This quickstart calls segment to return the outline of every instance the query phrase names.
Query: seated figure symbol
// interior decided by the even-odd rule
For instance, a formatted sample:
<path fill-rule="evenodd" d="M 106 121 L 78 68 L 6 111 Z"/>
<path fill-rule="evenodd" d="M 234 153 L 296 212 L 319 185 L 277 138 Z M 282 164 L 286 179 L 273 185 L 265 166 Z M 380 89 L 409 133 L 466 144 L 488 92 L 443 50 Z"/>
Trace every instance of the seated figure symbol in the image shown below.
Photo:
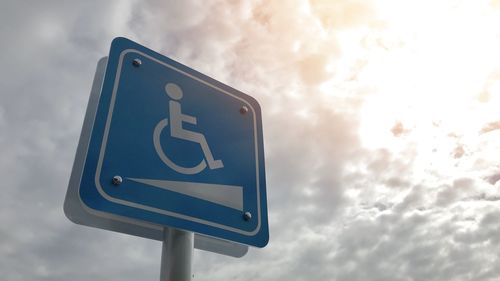
<path fill-rule="evenodd" d="M 182 127 L 183 123 L 197 124 L 197 118 L 183 113 L 182 113 L 180 100 L 182 99 L 183 95 L 182 89 L 177 85 L 173 83 L 167 83 L 165 87 L 166 94 L 172 99 L 169 102 L 169 118 L 162 119 L 155 127 L 153 135 L 154 147 L 160 158 L 165 164 L 177 172 L 184 174 L 197 174 L 204 170 L 208 165 L 209 169 L 214 169 L 223 168 L 223 164 L 222 160 L 215 160 L 204 135 L 200 133 L 187 130 Z M 198 143 L 201 147 L 204 157 L 196 166 L 190 167 L 185 167 L 177 165 L 167 157 L 162 148 L 160 141 L 160 135 L 164 128 L 167 127 L 170 121 L 170 136 L 178 139 Z"/>

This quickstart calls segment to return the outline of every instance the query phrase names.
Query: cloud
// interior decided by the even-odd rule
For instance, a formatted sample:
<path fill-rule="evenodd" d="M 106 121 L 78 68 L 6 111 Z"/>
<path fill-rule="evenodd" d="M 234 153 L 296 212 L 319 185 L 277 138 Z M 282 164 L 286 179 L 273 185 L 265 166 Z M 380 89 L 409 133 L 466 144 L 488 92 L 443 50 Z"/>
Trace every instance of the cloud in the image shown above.
<path fill-rule="evenodd" d="M 328 58 L 323 55 L 310 55 L 299 62 L 300 75 L 303 81 L 307 84 L 316 84 L 325 81 L 329 76 L 326 70 L 326 66 L 328 62 Z"/>
<path fill-rule="evenodd" d="M 500 173 L 496 174 L 494 174 L 490 176 L 488 176 L 486 180 L 491 184 L 494 185 L 500 180 Z"/>
<path fill-rule="evenodd" d="M 324 28 L 342 29 L 343 28 L 353 28 L 371 21 L 373 18 L 374 12 L 370 3 L 362 1 L 353 1 L 333 2 L 321 0 L 311 0 L 309 2 L 314 13 L 321 22 Z"/>
<path fill-rule="evenodd" d="M 392 127 L 391 131 L 395 137 L 399 137 L 400 136 L 405 132 L 405 128 L 404 128 L 402 123 L 401 122 L 398 122 Z"/>
<path fill-rule="evenodd" d="M 463 194 L 469 193 L 466 191 L 470 190 L 473 184 L 473 180 L 465 178 L 455 180 L 451 186 L 445 186 L 441 187 L 436 197 L 436 206 L 447 206 L 457 201 L 460 197 L 465 195 Z"/>
<path fill-rule="evenodd" d="M 499 130 L 500 128 L 500 121 L 495 121 L 497 122 L 492 122 L 487 124 L 482 128 L 480 132 L 483 134 L 486 133 L 496 130 Z"/>

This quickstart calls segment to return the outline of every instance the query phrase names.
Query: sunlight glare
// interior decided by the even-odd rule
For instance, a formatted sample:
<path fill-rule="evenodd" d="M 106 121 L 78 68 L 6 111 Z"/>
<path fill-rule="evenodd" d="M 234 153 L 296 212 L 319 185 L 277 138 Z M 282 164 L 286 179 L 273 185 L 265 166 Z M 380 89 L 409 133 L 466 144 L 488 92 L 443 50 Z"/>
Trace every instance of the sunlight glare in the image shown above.
<path fill-rule="evenodd" d="M 361 82 L 371 85 L 375 88 L 375 93 L 366 98 L 361 113 L 361 123 L 360 134 L 363 144 L 369 148 L 385 147 L 395 145 L 394 137 L 390 130 L 397 121 L 415 131 L 414 137 L 418 138 L 422 146 L 425 139 L 430 140 L 436 133 L 432 124 L 439 124 L 441 134 L 457 130 L 461 134 L 476 132 L 483 113 L 478 107 L 478 96 L 484 89 L 488 77 L 500 61 L 499 51 L 500 45 L 499 36 L 494 36 L 494 26 L 500 26 L 496 18 L 474 5 L 462 6 L 455 6 L 433 1 L 429 3 L 425 1 L 413 2 L 411 6 L 405 1 L 383 1 L 378 8 L 383 21 L 386 21 L 387 29 L 382 36 L 397 37 L 403 43 L 398 46 L 382 50 L 374 47 L 367 50 L 368 63 L 360 74 Z"/>

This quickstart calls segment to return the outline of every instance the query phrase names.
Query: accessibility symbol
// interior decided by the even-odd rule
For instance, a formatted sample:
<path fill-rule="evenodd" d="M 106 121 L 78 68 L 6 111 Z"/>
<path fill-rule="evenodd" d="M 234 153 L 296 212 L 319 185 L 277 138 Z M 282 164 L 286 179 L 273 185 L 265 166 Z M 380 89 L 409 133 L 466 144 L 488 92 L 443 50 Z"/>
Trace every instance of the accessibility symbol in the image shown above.
<path fill-rule="evenodd" d="M 205 169 L 208 163 L 209 169 L 218 169 L 224 167 L 222 160 L 215 160 L 204 135 L 200 133 L 187 130 L 182 127 L 184 122 L 196 125 L 198 120 L 195 117 L 182 113 L 180 100 L 182 99 L 183 95 L 182 89 L 176 84 L 172 83 L 168 83 L 165 87 L 165 91 L 171 99 L 169 102 L 170 124 L 170 135 L 175 138 L 192 142 L 199 143 L 202 149 L 205 158 L 197 165 L 193 167 L 184 167 L 176 164 L 167 157 L 162 148 L 160 141 L 160 137 L 162 130 L 168 126 L 169 120 L 166 118 L 160 121 L 155 127 L 153 136 L 155 149 L 162 161 L 168 166 L 179 173 L 190 175 L 199 173 Z"/>

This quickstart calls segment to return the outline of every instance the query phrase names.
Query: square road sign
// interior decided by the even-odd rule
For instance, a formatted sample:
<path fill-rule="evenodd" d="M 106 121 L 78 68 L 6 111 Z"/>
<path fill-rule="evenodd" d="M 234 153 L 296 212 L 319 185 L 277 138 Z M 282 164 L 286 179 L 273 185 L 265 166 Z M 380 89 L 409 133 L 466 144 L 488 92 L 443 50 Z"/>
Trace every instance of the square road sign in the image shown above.
<path fill-rule="evenodd" d="M 245 94 L 125 38 L 116 38 L 112 43 L 101 92 L 96 111 L 80 181 L 76 183 L 79 199 L 86 209 L 103 216 L 111 215 L 129 219 L 140 225 L 144 223 L 188 230 L 199 234 L 259 247 L 266 246 L 269 237 L 268 230 L 262 126 L 260 107 L 256 100 Z"/>

